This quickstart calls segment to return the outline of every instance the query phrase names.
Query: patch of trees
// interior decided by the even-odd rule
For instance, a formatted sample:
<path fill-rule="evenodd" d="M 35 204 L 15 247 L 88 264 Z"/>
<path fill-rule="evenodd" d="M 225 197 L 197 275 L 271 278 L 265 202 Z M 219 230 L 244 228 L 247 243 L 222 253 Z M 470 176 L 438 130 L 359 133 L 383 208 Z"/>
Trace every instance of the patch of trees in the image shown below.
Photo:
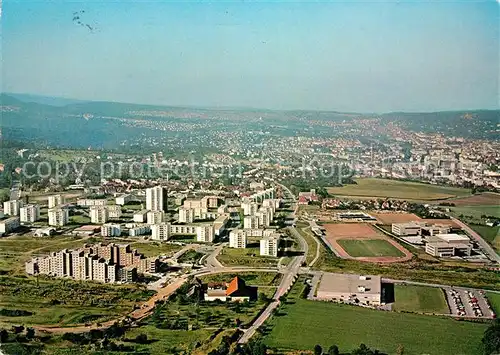
<path fill-rule="evenodd" d="M 371 349 L 362 343 L 358 348 L 349 353 L 351 355 L 384 355 L 386 354 L 379 351 L 375 349 Z M 325 353 L 323 349 L 318 343 L 313 349 L 314 355 L 338 355 L 340 354 L 338 346 L 332 344 Z M 397 352 L 398 355 L 403 355 L 405 349 L 401 346 L 399 346 Z"/>
<path fill-rule="evenodd" d="M 500 353 L 500 320 L 496 319 L 485 331 L 482 340 L 483 352 L 485 355 L 496 354 Z"/>
<path fill-rule="evenodd" d="M 16 310 L 4 309 L 0 309 L 0 316 L 13 317 L 29 316 L 33 315 L 33 313 L 25 310 L 21 310 L 15 309 Z"/>

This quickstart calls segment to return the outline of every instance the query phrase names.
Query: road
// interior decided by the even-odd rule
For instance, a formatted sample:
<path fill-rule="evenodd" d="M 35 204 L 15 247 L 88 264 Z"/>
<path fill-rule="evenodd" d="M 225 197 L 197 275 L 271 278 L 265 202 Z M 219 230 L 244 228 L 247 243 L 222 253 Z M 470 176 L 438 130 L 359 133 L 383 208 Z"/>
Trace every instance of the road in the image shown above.
<path fill-rule="evenodd" d="M 272 301 L 247 330 L 243 334 L 237 342 L 241 344 L 247 343 L 255 333 L 258 328 L 262 326 L 272 313 L 280 304 L 280 297 L 286 294 L 293 284 L 306 257 L 308 249 L 307 243 L 294 227 L 288 227 L 288 229 L 295 239 L 296 238 L 299 242 L 300 251 L 304 253 L 294 257 L 290 264 L 288 264 L 286 268 L 282 268 L 284 275 L 273 297 Z M 295 204 L 293 215 L 294 217 L 297 211 L 298 205 L 293 194 L 291 192 L 286 186 L 279 184 L 285 190 L 289 193 Z"/>
<path fill-rule="evenodd" d="M 223 268 L 224 266 L 218 261 L 217 257 L 221 251 L 224 246 L 224 244 L 220 244 L 222 245 L 217 246 L 213 252 L 206 258 L 206 263 L 207 267 L 212 268 Z"/>
<path fill-rule="evenodd" d="M 458 219 L 455 218 L 450 216 L 451 220 L 453 221 L 460 227 L 464 230 L 479 244 L 481 248 L 488 256 L 491 260 L 499 264 L 500 264 L 500 257 L 492 247 L 476 232 L 467 225 Z"/>

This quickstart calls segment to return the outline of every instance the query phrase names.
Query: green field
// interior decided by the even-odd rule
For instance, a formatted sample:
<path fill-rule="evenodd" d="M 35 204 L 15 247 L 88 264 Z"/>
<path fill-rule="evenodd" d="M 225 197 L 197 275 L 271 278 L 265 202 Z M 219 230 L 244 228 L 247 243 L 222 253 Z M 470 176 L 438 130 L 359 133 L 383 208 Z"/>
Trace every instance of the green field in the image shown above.
<path fill-rule="evenodd" d="M 470 205 L 472 206 L 467 206 L 449 207 L 452 212 L 457 216 L 462 215 L 467 216 L 471 216 L 477 219 L 481 219 L 481 216 L 485 215 L 488 216 L 492 216 L 500 218 L 500 207 L 493 205 Z"/>
<path fill-rule="evenodd" d="M 374 197 L 415 200 L 426 201 L 444 199 L 470 195 L 470 190 L 468 189 L 441 186 L 412 182 L 372 178 L 364 178 L 360 179 L 356 179 L 357 184 L 351 184 L 340 187 L 332 187 L 327 189 L 329 194 L 340 196 L 365 197 Z"/>
<path fill-rule="evenodd" d="M 260 251 L 258 246 L 253 247 L 251 246 L 244 249 L 230 248 L 224 248 L 221 252 L 217 257 L 217 258 L 223 265 L 228 266 L 239 266 L 272 267 L 276 267 L 279 259 L 279 258 L 259 256 Z"/>
<path fill-rule="evenodd" d="M 404 346 L 404 354 L 427 354 L 434 355 L 451 354 L 481 354 L 480 348 L 482 336 L 487 324 L 472 323 L 431 316 L 371 310 L 359 307 L 299 299 L 292 304 L 287 304 L 266 324 L 266 328 L 270 329 L 269 334 L 265 335 L 264 341 L 268 346 L 286 349 L 311 350 L 318 343 L 325 349 L 336 343 L 342 353 L 353 350 L 363 343 L 372 348 L 394 355 L 399 345 Z"/>
<path fill-rule="evenodd" d="M 393 308 L 396 311 L 423 313 L 448 314 L 449 310 L 447 304 L 443 291 L 439 288 L 421 286 L 405 285 L 395 285 L 395 302 Z"/>
<path fill-rule="evenodd" d="M 483 238 L 490 243 L 497 252 L 498 253 L 500 253 L 500 226 L 492 227 L 487 226 L 483 225 L 478 225 L 470 224 L 469 226 L 475 231 Z"/>
<path fill-rule="evenodd" d="M 403 253 L 387 241 L 380 239 L 365 240 L 345 239 L 336 240 L 342 248 L 352 257 L 382 257 L 386 256 L 395 257 L 401 257 L 405 255 Z"/>
<path fill-rule="evenodd" d="M 486 295 L 489 302 L 493 310 L 497 316 L 497 319 L 500 315 L 500 294 L 491 292 L 487 292 Z"/>

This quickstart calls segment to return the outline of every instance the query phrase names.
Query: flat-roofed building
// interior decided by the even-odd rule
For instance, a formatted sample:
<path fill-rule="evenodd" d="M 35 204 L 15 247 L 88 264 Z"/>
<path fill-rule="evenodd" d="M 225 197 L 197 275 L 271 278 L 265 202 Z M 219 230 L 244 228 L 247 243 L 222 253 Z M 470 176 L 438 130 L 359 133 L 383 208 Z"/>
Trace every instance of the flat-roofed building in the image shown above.
<path fill-rule="evenodd" d="M 133 215 L 133 221 L 137 223 L 143 223 L 147 221 L 147 216 L 148 210 L 144 209 L 143 210 L 135 212 Z"/>
<path fill-rule="evenodd" d="M 198 227 L 195 225 L 173 224 L 170 224 L 170 233 L 172 234 L 185 235 L 193 235 L 197 233 L 196 228 Z"/>
<path fill-rule="evenodd" d="M 59 205 L 64 204 L 65 200 L 63 195 L 57 194 L 58 195 L 54 195 L 48 196 L 48 207 L 49 209 L 52 208 L 59 206 Z"/>
<path fill-rule="evenodd" d="M 421 228 L 422 228 L 420 224 L 416 222 L 409 222 L 407 223 L 393 223 L 391 227 L 392 233 L 399 236 L 417 236 L 421 234 Z"/>
<path fill-rule="evenodd" d="M 235 229 L 230 232 L 229 237 L 229 247 L 232 248 L 246 248 L 247 240 L 247 235 L 245 231 L 239 229 Z"/>
<path fill-rule="evenodd" d="M 193 223 L 195 219 L 195 209 L 193 208 L 188 208 L 180 207 L 178 211 L 179 216 L 178 219 L 180 223 Z"/>
<path fill-rule="evenodd" d="M 147 234 L 151 232 L 151 226 L 147 224 L 134 224 L 130 226 L 129 227 L 129 236 L 138 236 Z"/>
<path fill-rule="evenodd" d="M 425 247 L 425 251 L 429 254 L 436 257 L 450 257 L 460 255 L 464 255 L 471 256 L 472 246 L 470 239 L 466 236 L 452 233 L 450 234 L 438 234 L 427 238 Z"/>
<path fill-rule="evenodd" d="M 229 222 L 230 218 L 229 219 L 229 214 L 222 214 L 214 221 L 213 226 L 215 236 L 217 236 L 221 235 L 224 231 L 226 227 Z"/>
<path fill-rule="evenodd" d="M 323 273 L 316 295 L 316 299 L 344 302 L 362 303 L 368 305 L 379 305 L 382 303 L 381 296 L 381 280 L 380 276 L 368 275 L 341 274 L 333 273 Z"/>
<path fill-rule="evenodd" d="M 153 240 L 162 241 L 167 241 L 170 237 L 170 224 L 166 223 L 162 223 L 158 224 L 153 224 L 149 227 L 151 227 L 151 232 L 152 238 Z"/>
<path fill-rule="evenodd" d="M 51 226 L 60 226 L 58 227 L 65 226 L 69 221 L 69 209 L 65 208 L 56 207 L 48 210 L 48 224 Z"/>
<path fill-rule="evenodd" d="M 8 200 L 10 201 L 5 201 L 3 204 L 4 214 L 10 216 L 19 216 L 21 207 L 23 207 L 25 203 L 21 200 Z"/>
<path fill-rule="evenodd" d="M 15 216 L 6 219 L 0 220 L 0 235 L 3 235 L 11 232 L 18 228 L 20 225 L 20 218 Z"/>
<path fill-rule="evenodd" d="M 107 199 L 94 199 L 82 198 L 77 200 L 77 205 L 80 206 L 84 207 L 99 206 L 104 206 L 108 204 L 108 203 Z"/>
<path fill-rule="evenodd" d="M 101 235 L 104 237 L 111 237 L 120 236 L 121 234 L 121 228 L 119 224 L 114 224 L 108 223 L 110 224 L 103 224 L 101 227 Z"/>
<path fill-rule="evenodd" d="M 199 242 L 206 242 L 210 243 L 213 242 L 214 238 L 214 228 L 212 224 L 205 224 L 196 227 L 196 240 Z"/>
<path fill-rule="evenodd" d="M 257 216 L 245 216 L 243 220 L 243 223 L 244 229 L 258 229 L 259 227 L 259 217 Z"/>
<path fill-rule="evenodd" d="M 106 208 L 108 212 L 108 218 L 113 219 L 119 219 L 122 215 L 121 205 L 107 205 Z"/>
<path fill-rule="evenodd" d="M 278 257 L 279 241 L 280 240 L 279 235 L 271 235 L 260 240 L 260 255 L 263 256 L 269 256 Z"/>
<path fill-rule="evenodd" d="M 108 210 L 106 206 L 100 205 L 93 205 L 95 206 L 90 206 L 90 215 L 91 223 L 98 224 L 102 224 L 107 222 L 109 218 L 109 214 Z"/>
<path fill-rule="evenodd" d="M 116 205 L 120 205 L 122 206 L 133 200 L 133 195 L 129 194 L 121 194 L 115 198 L 115 201 Z"/>
<path fill-rule="evenodd" d="M 40 209 L 38 205 L 33 204 L 29 204 L 20 208 L 20 212 L 19 214 L 20 218 L 20 222 L 27 223 L 33 223 L 37 221 L 40 217 Z"/>
<path fill-rule="evenodd" d="M 164 208 L 167 204 L 167 190 L 161 186 L 157 186 L 146 189 L 146 209 L 153 211 L 164 211 Z"/>
<path fill-rule="evenodd" d="M 159 210 L 154 210 L 156 211 L 148 211 L 147 214 L 147 224 L 152 224 L 150 225 L 156 224 L 160 224 L 164 222 L 164 212 Z"/>

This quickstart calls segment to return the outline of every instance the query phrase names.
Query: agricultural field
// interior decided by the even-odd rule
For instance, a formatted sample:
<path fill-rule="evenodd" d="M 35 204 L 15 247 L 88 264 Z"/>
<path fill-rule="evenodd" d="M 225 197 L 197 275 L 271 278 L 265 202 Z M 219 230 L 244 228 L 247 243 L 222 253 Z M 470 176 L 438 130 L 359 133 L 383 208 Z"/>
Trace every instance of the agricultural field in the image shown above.
<path fill-rule="evenodd" d="M 366 197 L 401 199 L 419 201 L 428 201 L 467 196 L 471 194 L 469 189 L 441 186 L 412 182 L 373 178 L 364 178 L 355 180 L 357 184 L 351 184 L 340 187 L 335 187 L 327 188 L 328 193 L 335 196 Z"/>
<path fill-rule="evenodd" d="M 260 256 L 259 246 L 255 244 L 248 244 L 246 249 L 242 249 L 232 248 L 226 248 L 222 249 L 221 253 L 216 257 L 223 265 L 228 266 L 237 266 L 260 267 L 276 267 L 278 263 L 279 259 L 272 257 Z"/>
<path fill-rule="evenodd" d="M 484 192 L 481 193 L 465 197 L 458 198 L 447 201 L 437 201 L 440 202 L 451 202 L 458 206 L 464 206 L 468 207 L 477 205 L 480 206 L 499 206 L 500 194 L 491 192 Z"/>
<path fill-rule="evenodd" d="M 500 253 L 500 226 L 492 227 L 487 226 L 483 225 L 479 225 L 471 224 L 470 227 L 479 234 L 480 234 L 482 238 L 489 242 L 494 248 L 496 251 Z"/>
<path fill-rule="evenodd" d="M 363 343 L 369 347 L 390 354 L 395 354 L 399 345 L 403 346 L 405 355 L 428 354 L 432 355 L 451 354 L 480 354 L 481 338 L 488 325 L 477 323 L 461 322 L 457 320 L 432 316 L 379 311 L 358 307 L 325 302 L 321 302 L 299 299 L 281 307 L 279 313 L 266 323 L 264 341 L 268 346 L 283 349 L 309 350 L 319 343 L 324 349 L 336 343 L 342 353 L 353 350 Z"/>
<path fill-rule="evenodd" d="M 406 254 L 403 253 L 391 244 L 385 240 L 381 239 L 354 240 L 348 239 L 340 239 L 336 241 L 340 244 L 340 245 L 350 256 L 355 257 L 382 257 L 386 256 L 393 257 L 402 257 Z"/>
<path fill-rule="evenodd" d="M 481 220 L 483 215 L 488 216 L 492 216 L 500 218 L 500 205 L 474 205 L 472 206 L 467 206 L 449 207 L 455 216 L 459 216 L 462 215 L 467 216 L 471 216 L 476 219 Z"/>
<path fill-rule="evenodd" d="M 393 310 L 400 312 L 428 313 L 445 314 L 449 314 L 448 306 L 442 289 L 438 288 L 421 286 L 407 285 L 395 285 L 395 302 L 393 306 Z"/>

